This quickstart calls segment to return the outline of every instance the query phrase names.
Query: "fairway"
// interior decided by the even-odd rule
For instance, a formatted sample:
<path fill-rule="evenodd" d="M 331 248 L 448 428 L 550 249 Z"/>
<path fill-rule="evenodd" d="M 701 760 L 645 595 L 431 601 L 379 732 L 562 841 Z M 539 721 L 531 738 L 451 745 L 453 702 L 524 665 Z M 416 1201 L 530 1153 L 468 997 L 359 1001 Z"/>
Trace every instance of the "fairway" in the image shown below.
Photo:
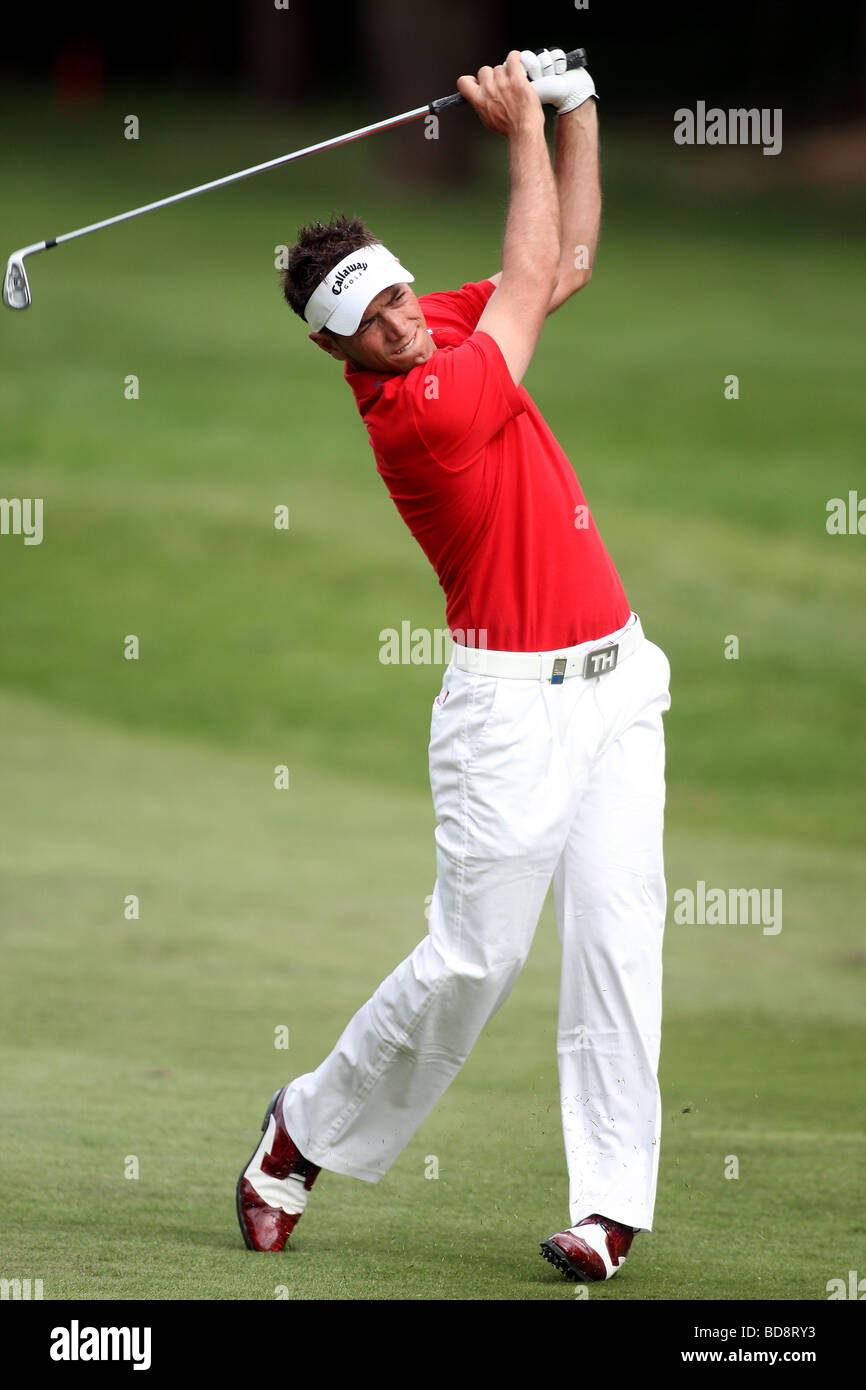
<path fill-rule="evenodd" d="M 0 319 L 1 497 L 44 498 L 42 545 L 0 535 L 0 877 L 0 1098 L 3 1120 L 2 1277 L 43 1279 L 45 1299 L 555 1300 L 575 1295 L 537 1252 L 568 1215 L 554 1054 L 559 942 L 550 898 L 517 989 L 486 1029 L 463 1071 L 381 1184 L 322 1174 L 290 1248 L 269 1260 L 243 1249 L 233 1192 L 274 1088 L 319 1064 L 352 1013 L 423 935 L 435 864 L 426 739 L 440 668 L 379 661 L 383 629 L 444 627 L 444 601 L 435 576 L 387 497 L 348 387 L 280 299 L 273 257 L 301 223 L 342 209 L 363 216 L 416 274 L 419 295 L 497 271 L 505 193 L 503 153 L 494 143 L 485 181 L 470 193 L 403 197 L 381 174 L 382 146 L 368 141 L 32 258 L 32 309 Z M 669 180 L 670 147 L 659 148 L 657 185 L 645 173 L 653 150 L 619 142 L 605 134 L 606 212 L 593 284 L 549 321 L 525 382 L 572 460 L 633 607 L 672 663 L 666 861 L 669 897 L 661 1071 L 664 1120 L 656 1220 L 613 1282 L 590 1288 L 592 1300 L 827 1299 L 826 1283 L 864 1264 L 864 702 L 866 698 L 866 536 L 826 534 L 826 501 L 863 486 L 863 209 L 844 202 L 804 210 L 792 193 L 702 194 Z M 3 171 L 7 251 L 352 126 L 350 113 L 332 108 L 292 125 L 225 106 L 203 126 L 194 107 L 154 98 L 146 140 L 131 148 L 92 117 L 58 127 L 34 106 Z M 673 893 L 707 887 L 782 890 L 782 929 L 673 921 Z M 27 100 L 5 94 L 0 115 L 7 125 Z M 739 400 L 723 395 L 728 374 L 739 375 Z M 289 507 L 289 529 L 274 529 L 276 507 Z M 139 659 L 123 659 L 128 636 L 139 638 Z"/>

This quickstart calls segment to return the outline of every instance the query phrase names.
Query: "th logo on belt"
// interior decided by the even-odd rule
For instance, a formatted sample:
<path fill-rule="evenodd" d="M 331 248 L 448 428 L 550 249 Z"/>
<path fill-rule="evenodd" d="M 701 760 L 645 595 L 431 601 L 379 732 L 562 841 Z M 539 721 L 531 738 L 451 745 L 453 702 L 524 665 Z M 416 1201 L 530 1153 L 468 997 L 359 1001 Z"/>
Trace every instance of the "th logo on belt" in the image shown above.
<path fill-rule="evenodd" d="M 597 677 L 614 669 L 617 663 L 618 645 L 588 653 L 585 661 L 584 674 L 585 678 Z"/>

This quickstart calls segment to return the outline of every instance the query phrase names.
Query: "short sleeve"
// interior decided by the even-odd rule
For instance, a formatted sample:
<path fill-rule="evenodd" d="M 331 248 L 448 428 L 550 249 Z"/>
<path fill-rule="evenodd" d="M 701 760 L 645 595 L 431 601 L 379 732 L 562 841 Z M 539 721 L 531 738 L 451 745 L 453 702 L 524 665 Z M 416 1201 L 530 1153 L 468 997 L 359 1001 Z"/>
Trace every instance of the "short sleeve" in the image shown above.
<path fill-rule="evenodd" d="M 431 293 L 418 298 L 427 323 L 454 329 L 468 336 L 473 332 L 496 287 L 489 279 L 481 282 L 469 282 L 457 290 Z"/>
<path fill-rule="evenodd" d="M 437 350 L 428 362 L 411 374 L 416 380 L 406 383 L 416 431 L 426 451 L 439 463 L 457 469 L 469 461 L 512 419 L 525 409 L 520 390 L 515 384 L 497 342 L 486 332 L 476 331 L 457 347 Z"/>

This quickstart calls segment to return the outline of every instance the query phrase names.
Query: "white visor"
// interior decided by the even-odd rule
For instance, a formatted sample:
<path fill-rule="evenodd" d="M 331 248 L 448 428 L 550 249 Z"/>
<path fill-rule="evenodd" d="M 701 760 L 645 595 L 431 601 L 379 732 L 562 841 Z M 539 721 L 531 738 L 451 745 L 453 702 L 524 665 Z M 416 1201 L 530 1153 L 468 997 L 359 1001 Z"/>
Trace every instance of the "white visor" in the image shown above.
<path fill-rule="evenodd" d="M 414 277 L 381 243 L 364 247 L 347 255 L 329 272 L 306 303 L 303 317 L 315 332 L 326 328 L 342 336 L 351 336 L 356 332 L 368 306 L 381 291 L 396 284 L 414 281 Z"/>

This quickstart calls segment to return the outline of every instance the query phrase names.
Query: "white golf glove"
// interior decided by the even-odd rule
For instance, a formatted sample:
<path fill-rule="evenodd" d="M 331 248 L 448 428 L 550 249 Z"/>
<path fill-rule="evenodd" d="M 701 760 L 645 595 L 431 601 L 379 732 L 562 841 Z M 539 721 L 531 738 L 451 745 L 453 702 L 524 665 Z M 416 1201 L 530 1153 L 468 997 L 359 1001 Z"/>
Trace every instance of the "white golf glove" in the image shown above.
<path fill-rule="evenodd" d="M 557 114 L 562 115 L 575 109 L 591 97 L 598 97 L 593 81 L 585 68 L 568 69 L 566 56 L 563 50 L 556 48 L 551 50 L 543 49 L 538 55 L 529 50 L 522 51 L 520 55 L 522 65 L 543 104 L 550 104 L 557 108 Z"/>

